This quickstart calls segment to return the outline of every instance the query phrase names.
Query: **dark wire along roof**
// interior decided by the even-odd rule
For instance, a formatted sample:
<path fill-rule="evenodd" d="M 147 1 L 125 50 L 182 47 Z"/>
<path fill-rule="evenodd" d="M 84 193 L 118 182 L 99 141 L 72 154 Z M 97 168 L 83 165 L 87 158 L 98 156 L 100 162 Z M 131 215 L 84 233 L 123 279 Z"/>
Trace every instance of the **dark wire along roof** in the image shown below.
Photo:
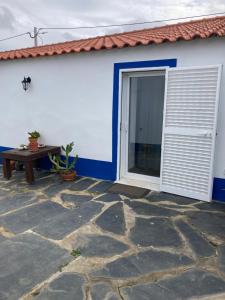
<path fill-rule="evenodd" d="M 214 36 L 222 37 L 225 36 L 225 16 L 204 19 L 169 25 L 165 26 L 122 33 L 103 36 L 60 43 L 29 48 L 19 49 L 1 52 L 0 53 L 0 60 L 16 59 L 23 58 L 45 56 L 62 55 L 60 54 L 73 53 L 86 52 L 94 50 L 109 49 L 115 48 L 134 47 L 139 45 L 160 44 L 166 42 L 175 42 L 181 40 L 186 40 L 184 41 L 192 40 L 196 38 L 205 39 Z"/>

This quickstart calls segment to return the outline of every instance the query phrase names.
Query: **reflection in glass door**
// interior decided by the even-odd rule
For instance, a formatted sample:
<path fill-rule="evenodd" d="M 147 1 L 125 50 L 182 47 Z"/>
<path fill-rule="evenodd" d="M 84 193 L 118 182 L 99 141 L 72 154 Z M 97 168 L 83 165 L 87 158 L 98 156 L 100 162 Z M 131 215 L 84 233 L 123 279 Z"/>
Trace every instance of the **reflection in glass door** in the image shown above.
<path fill-rule="evenodd" d="M 165 80 L 165 73 L 160 71 L 153 71 L 145 75 L 133 75 L 129 76 L 129 85 L 128 83 L 129 90 L 128 94 L 129 108 L 127 139 L 127 170 L 128 173 L 132 173 L 156 177 L 160 177 L 161 147 L 162 136 L 163 116 Z"/>

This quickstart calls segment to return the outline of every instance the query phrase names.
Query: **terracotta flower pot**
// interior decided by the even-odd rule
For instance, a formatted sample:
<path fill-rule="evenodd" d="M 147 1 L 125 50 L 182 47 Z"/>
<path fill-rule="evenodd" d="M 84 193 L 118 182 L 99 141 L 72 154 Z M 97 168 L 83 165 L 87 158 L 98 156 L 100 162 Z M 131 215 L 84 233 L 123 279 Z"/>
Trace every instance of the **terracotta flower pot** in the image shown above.
<path fill-rule="evenodd" d="M 76 177 L 76 172 L 73 170 L 72 170 L 68 172 L 62 172 L 61 175 L 64 181 L 74 181 Z"/>
<path fill-rule="evenodd" d="M 29 140 L 29 144 L 28 147 L 31 152 L 35 152 L 38 151 L 38 139 L 36 138 L 31 138 L 30 136 Z"/>

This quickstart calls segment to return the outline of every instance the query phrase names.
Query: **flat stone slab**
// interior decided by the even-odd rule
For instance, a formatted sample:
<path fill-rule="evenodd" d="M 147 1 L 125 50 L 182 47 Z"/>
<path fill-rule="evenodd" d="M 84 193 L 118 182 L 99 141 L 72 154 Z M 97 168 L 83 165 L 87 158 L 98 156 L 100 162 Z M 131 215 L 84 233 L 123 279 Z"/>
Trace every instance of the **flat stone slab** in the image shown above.
<path fill-rule="evenodd" d="M 9 192 L 10 191 L 7 191 L 1 188 L 2 184 L 0 187 L 0 197 L 3 197 L 8 196 Z"/>
<path fill-rule="evenodd" d="M 44 190 L 44 192 L 47 196 L 52 197 L 70 187 L 71 186 L 71 182 L 67 182 L 62 180 L 60 180 L 54 184 L 51 185 Z M 78 179 L 79 178 L 75 179 L 78 180 Z"/>
<path fill-rule="evenodd" d="M 43 180 L 41 179 L 47 180 L 51 180 L 51 182 L 57 182 L 62 181 L 62 179 L 60 175 L 56 173 L 52 173 L 51 171 L 45 170 L 38 170 L 34 169 L 35 183 L 41 181 Z M 19 171 L 15 173 L 17 175 L 15 176 L 21 175 L 25 182 L 26 180 L 24 175 L 24 171 L 21 172 Z"/>
<path fill-rule="evenodd" d="M 221 213 L 225 213 L 225 203 L 220 203 L 212 201 L 211 203 L 202 202 L 198 203 L 197 203 L 195 207 L 196 207 L 201 210 L 206 210 L 211 212 L 213 211 Z"/>
<path fill-rule="evenodd" d="M 0 243 L 6 240 L 6 238 L 0 234 Z"/>
<path fill-rule="evenodd" d="M 180 298 L 172 291 L 168 290 L 163 287 L 153 283 L 148 283 L 150 284 L 140 284 L 123 288 L 121 288 L 121 296 L 122 294 L 124 300 L 151 300 L 184 300 Z"/>
<path fill-rule="evenodd" d="M 211 273 L 198 269 L 191 269 L 193 270 L 187 271 L 180 275 L 172 278 L 159 281 L 158 284 L 173 292 L 178 295 L 182 299 L 189 299 L 192 297 L 196 297 L 209 296 L 213 294 L 221 293 L 225 293 L 225 281 Z"/>
<path fill-rule="evenodd" d="M 72 248 L 79 248 L 81 252 L 82 256 L 89 256 L 108 257 L 122 253 L 128 249 L 127 245 L 117 240 L 107 236 L 103 235 L 87 235 L 83 236 L 80 236 L 77 240 L 76 244 L 72 245 L 75 246 Z"/>
<path fill-rule="evenodd" d="M 148 195 L 147 195 L 146 199 L 154 201 L 166 201 L 173 202 L 179 205 L 188 205 L 197 203 L 197 201 L 193 199 L 172 194 L 163 192 L 152 192 Z"/>
<path fill-rule="evenodd" d="M 13 196 L 9 196 L 2 199 L 0 199 L 0 214 L 2 214 L 8 212 L 12 210 L 15 210 L 22 207 L 33 203 L 37 201 L 37 200 L 34 193 L 32 192 L 29 192 L 25 193 L 17 193 L 17 194 Z"/>
<path fill-rule="evenodd" d="M 190 258 L 184 255 L 173 254 L 165 251 L 147 250 L 148 251 L 141 252 L 135 255 L 131 255 L 126 257 L 120 258 L 108 264 L 103 268 L 99 270 L 95 271 L 90 274 L 93 277 L 120 278 L 126 278 L 135 277 L 156 272 L 167 270 L 181 266 L 186 266 L 191 264 L 194 262 Z"/>
<path fill-rule="evenodd" d="M 74 299 L 85 300 L 85 293 L 84 288 L 85 278 L 81 275 L 77 273 L 63 273 L 49 284 L 48 287 L 43 290 L 39 295 L 35 297 L 35 299 L 40 300 L 70 300 Z"/>
<path fill-rule="evenodd" d="M 113 182 L 111 181 L 102 181 L 98 183 L 89 189 L 88 190 L 89 192 L 96 193 L 104 193 L 112 186 Z"/>
<path fill-rule="evenodd" d="M 179 229 L 188 241 L 189 244 L 196 255 L 200 257 L 208 257 L 214 255 L 216 250 L 211 244 L 198 233 L 191 227 L 185 222 L 181 220 L 177 221 L 176 220 L 176 224 Z"/>
<path fill-rule="evenodd" d="M 95 183 L 97 183 L 97 181 L 89 178 L 84 178 L 86 179 L 83 179 L 70 185 L 69 189 L 75 191 L 83 191 L 87 189 L 92 185 Z"/>
<path fill-rule="evenodd" d="M 101 203 L 87 202 L 79 207 L 72 210 L 68 210 L 68 211 L 54 218 L 49 219 L 44 222 L 40 223 L 40 225 L 35 228 L 34 227 L 34 231 L 48 238 L 59 240 L 63 239 L 64 237 L 80 227 L 88 222 L 96 215 L 101 212 L 103 206 Z"/>
<path fill-rule="evenodd" d="M 61 264 L 68 263 L 73 258 L 67 251 L 52 243 L 35 235 L 26 233 L 15 237 L 0 244 L 0 299 L 4 300 L 8 299 L 13 300 L 17 300 L 24 294 L 28 292 L 36 285 L 47 279 L 52 274 L 56 272 Z"/>
<path fill-rule="evenodd" d="M 19 210 L 6 215 L 0 217 L 0 226 L 2 226 L 6 228 L 14 233 L 20 233 L 33 228 L 39 224 L 43 224 L 43 223 L 47 222 L 48 219 L 52 219 L 56 216 L 67 211 L 68 210 L 64 208 L 60 205 L 56 203 L 50 201 L 46 201 L 38 204 L 33 205 L 29 207 L 26 207 Z"/>
<path fill-rule="evenodd" d="M 182 243 L 181 239 L 178 233 L 175 229 L 173 225 L 172 221 L 166 218 L 154 218 L 149 219 L 137 218 L 135 220 L 135 226 L 131 229 L 130 236 L 130 240 L 137 245 L 143 246 L 166 247 L 181 247 Z"/>
<path fill-rule="evenodd" d="M 200 297 L 209 296 L 225 292 L 225 281 L 211 273 L 203 271 L 199 269 L 194 269 L 184 272 L 183 274 L 163 280 L 158 281 L 155 283 L 143 284 L 135 285 L 130 287 L 122 288 L 121 291 L 124 300 L 134 300 L 138 299 L 142 300 L 152 299 L 169 300 L 173 300 L 190 299 L 194 297 Z"/>
<path fill-rule="evenodd" d="M 149 190 L 144 188 L 133 186 L 118 183 L 114 183 L 108 190 L 108 192 L 113 193 L 124 195 L 133 199 L 137 199 L 142 198 L 147 194 L 149 193 Z"/>
<path fill-rule="evenodd" d="M 130 207 L 131 207 L 134 212 L 140 215 L 155 216 L 168 217 L 175 216 L 179 214 L 182 214 L 182 212 L 174 211 L 176 210 L 169 209 L 154 205 L 138 201 L 125 200 L 125 203 Z"/>
<path fill-rule="evenodd" d="M 63 182 L 59 175 L 55 174 L 53 175 L 45 176 L 40 178 L 36 178 L 35 176 L 35 183 L 29 186 L 25 180 L 23 184 L 20 181 L 19 184 L 20 186 L 23 185 L 26 187 L 27 187 L 31 190 L 46 189 L 50 188 L 50 186 L 54 186 L 59 184 L 61 187 L 61 185 Z M 23 173 L 23 178 L 25 179 L 24 175 Z"/>
<path fill-rule="evenodd" d="M 91 299 L 94 300 L 119 300 L 121 299 L 108 283 L 98 283 L 94 285 L 93 285 L 91 289 Z"/>
<path fill-rule="evenodd" d="M 119 202 L 115 204 L 110 207 L 99 216 L 95 221 L 98 226 L 102 229 L 106 231 L 112 232 L 116 234 L 120 234 L 121 235 L 125 233 L 126 226 L 125 223 L 124 213 L 123 208 L 123 204 Z"/>
<path fill-rule="evenodd" d="M 95 199 L 97 201 L 107 202 L 122 201 L 121 197 L 119 196 L 121 195 L 116 194 L 109 193 L 105 194 Z"/>
<path fill-rule="evenodd" d="M 70 202 L 76 205 L 76 207 L 84 204 L 85 203 L 86 203 L 91 200 L 92 200 L 93 197 L 92 196 L 84 195 L 75 195 L 64 193 L 60 195 L 62 196 L 61 197 L 62 201 Z"/>
<path fill-rule="evenodd" d="M 211 212 L 206 212 L 201 211 L 197 212 L 187 212 L 187 214 L 190 220 L 190 224 L 194 225 L 194 227 L 206 234 L 208 234 L 219 238 L 225 241 L 225 218 L 223 214 L 219 214 Z"/>
<path fill-rule="evenodd" d="M 221 246 L 218 248 L 219 257 L 218 255 L 218 265 L 221 271 L 222 270 L 225 274 L 225 245 Z"/>

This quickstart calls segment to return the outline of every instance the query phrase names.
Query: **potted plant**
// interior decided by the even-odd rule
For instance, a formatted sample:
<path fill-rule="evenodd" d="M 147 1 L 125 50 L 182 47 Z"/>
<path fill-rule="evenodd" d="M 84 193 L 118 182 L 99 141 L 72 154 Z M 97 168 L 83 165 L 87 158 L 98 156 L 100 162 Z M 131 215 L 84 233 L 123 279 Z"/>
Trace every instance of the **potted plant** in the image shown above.
<path fill-rule="evenodd" d="M 32 131 L 34 132 L 28 132 L 29 138 L 29 144 L 28 146 L 29 150 L 33 152 L 38 151 L 38 138 L 40 137 L 40 133 L 36 131 Z"/>
<path fill-rule="evenodd" d="M 66 157 L 62 158 L 58 155 L 53 155 L 49 153 L 48 155 L 50 160 L 52 163 L 53 164 L 52 171 L 58 173 L 62 176 L 63 180 L 67 181 L 71 181 L 75 180 L 76 176 L 76 171 L 74 170 L 76 162 L 78 158 L 78 155 L 74 155 L 76 156 L 72 158 L 70 158 L 70 153 L 72 152 L 74 144 L 72 141 L 71 143 L 66 145 L 65 148 L 63 145 L 61 148 L 64 152 Z"/>

